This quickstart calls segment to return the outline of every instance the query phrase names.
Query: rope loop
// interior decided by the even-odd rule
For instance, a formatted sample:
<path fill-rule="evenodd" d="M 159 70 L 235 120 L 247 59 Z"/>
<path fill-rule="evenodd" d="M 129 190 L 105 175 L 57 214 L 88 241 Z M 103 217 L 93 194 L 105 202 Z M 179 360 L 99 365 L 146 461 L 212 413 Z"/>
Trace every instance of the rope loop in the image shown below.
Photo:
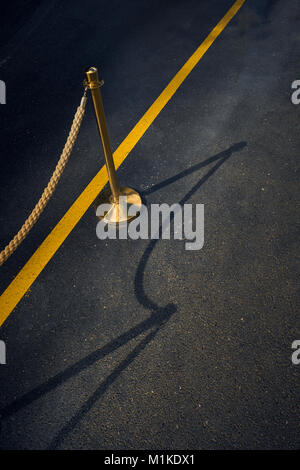
<path fill-rule="evenodd" d="M 41 197 L 31 213 L 18 232 L 5 248 L 0 253 L 0 266 L 10 257 L 26 237 L 37 221 L 48 203 L 60 179 L 68 161 L 77 138 L 80 127 L 84 116 L 87 99 L 87 88 L 85 88 L 83 96 L 75 114 L 71 128 L 66 142 L 58 162 L 46 188 L 44 190 Z"/>

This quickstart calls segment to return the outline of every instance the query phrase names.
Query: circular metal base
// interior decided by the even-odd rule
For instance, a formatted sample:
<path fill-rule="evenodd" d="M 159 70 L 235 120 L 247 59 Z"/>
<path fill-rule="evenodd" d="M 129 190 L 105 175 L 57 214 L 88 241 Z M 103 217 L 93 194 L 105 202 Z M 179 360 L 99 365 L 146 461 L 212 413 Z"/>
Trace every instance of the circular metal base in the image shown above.
<path fill-rule="evenodd" d="M 142 205 L 142 201 L 140 195 L 136 191 L 131 188 L 125 187 L 120 187 L 120 198 L 118 203 L 114 202 L 112 194 L 110 189 L 105 190 L 100 193 L 97 197 L 94 202 L 95 210 L 102 204 L 109 204 L 110 206 L 109 210 L 104 211 L 104 215 L 97 215 L 97 217 L 105 223 L 112 224 L 120 224 L 123 222 L 128 222 L 132 220 L 138 216 Z M 130 207 L 135 206 L 134 215 L 129 216 L 128 213 Z"/>

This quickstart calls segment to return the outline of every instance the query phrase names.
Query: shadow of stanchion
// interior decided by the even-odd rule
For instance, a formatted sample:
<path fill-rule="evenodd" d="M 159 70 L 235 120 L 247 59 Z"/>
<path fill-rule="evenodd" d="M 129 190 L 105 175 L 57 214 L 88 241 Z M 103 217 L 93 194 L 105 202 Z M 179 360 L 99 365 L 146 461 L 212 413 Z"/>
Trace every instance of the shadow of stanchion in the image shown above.
<path fill-rule="evenodd" d="M 164 311 L 156 311 L 148 318 L 119 336 L 103 347 L 87 356 L 66 369 L 53 377 L 41 385 L 28 392 L 1 410 L 0 411 L 0 419 L 6 419 L 24 407 L 29 405 L 36 400 L 40 398 L 47 393 L 55 389 L 69 379 L 78 374 L 106 356 L 110 354 L 136 337 L 153 327 L 157 329 L 165 323 L 166 323 L 173 312 L 172 308 L 168 306 Z"/>
<path fill-rule="evenodd" d="M 228 149 L 199 163 L 168 179 L 144 191 L 141 195 L 144 201 L 146 196 L 171 184 L 179 180 L 212 163 L 217 162 L 190 190 L 179 202 L 180 205 L 185 204 L 189 199 L 232 155 L 234 153 L 242 150 L 247 144 L 246 142 L 241 142 L 234 145 Z M 135 294 L 137 299 L 141 305 L 148 309 L 154 309 L 158 307 L 149 299 L 145 293 L 143 285 L 144 285 L 144 274 L 147 263 L 159 239 L 155 239 L 150 241 L 146 249 L 143 254 L 136 271 L 135 280 Z M 170 222 L 174 218 L 174 214 L 172 212 L 170 216 Z"/>
<path fill-rule="evenodd" d="M 144 338 L 127 356 L 113 371 L 100 385 L 87 401 L 85 402 L 70 420 L 59 432 L 51 442 L 47 448 L 49 450 L 57 449 L 63 442 L 66 437 L 75 427 L 86 414 L 90 411 L 93 406 L 119 376 L 147 346 L 155 337 L 161 326 L 169 320 L 170 316 L 177 310 L 171 304 L 163 309 L 156 310 L 154 317 L 155 319 L 154 323 L 155 325 L 157 320 L 160 324 Z"/>
<path fill-rule="evenodd" d="M 155 337 L 158 332 L 168 321 L 177 310 L 176 306 L 171 302 L 164 307 L 160 307 L 156 304 L 146 295 L 144 287 L 144 274 L 147 263 L 159 239 L 150 241 L 139 262 L 135 275 L 134 288 L 135 295 L 139 303 L 145 308 L 151 311 L 150 317 L 119 336 L 103 347 L 87 356 L 66 369 L 5 407 L 0 412 L 0 422 L 14 414 L 56 388 L 111 353 L 148 330 L 154 328 L 126 357 L 100 385 L 96 390 L 52 440 L 47 449 L 55 449 L 59 447 L 67 436 L 120 375 L 146 347 Z M 191 189 L 181 200 L 179 204 L 184 204 L 217 170 L 233 153 L 239 151 L 247 145 L 244 141 L 233 146 L 227 150 L 208 159 L 154 186 L 142 194 L 143 197 L 156 191 L 212 163 L 217 162 Z"/>
<path fill-rule="evenodd" d="M 237 152 L 243 149 L 247 144 L 246 142 L 239 142 L 228 149 L 192 166 L 189 168 L 161 182 L 142 192 L 140 196 L 144 197 L 157 191 L 183 178 L 192 174 L 196 171 L 209 165 L 215 162 L 219 162 L 218 166 L 212 168 L 212 173 L 214 173 L 227 159 L 231 157 L 233 153 Z M 209 171 L 205 180 L 201 179 L 199 182 L 200 186 L 212 175 Z"/>

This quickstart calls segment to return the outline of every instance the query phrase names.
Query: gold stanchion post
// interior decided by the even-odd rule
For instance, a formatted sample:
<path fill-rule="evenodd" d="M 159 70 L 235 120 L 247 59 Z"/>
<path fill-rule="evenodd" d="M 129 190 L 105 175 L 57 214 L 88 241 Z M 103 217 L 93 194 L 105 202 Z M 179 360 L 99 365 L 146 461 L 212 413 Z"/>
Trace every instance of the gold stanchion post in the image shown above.
<path fill-rule="evenodd" d="M 104 216 L 98 217 L 105 222 L 117 224 L 123 222 L 131 220 L 137 216 L 142 203 L 140 195 L 134 190 L 130 188 L 119 186 L 116 173 L 110 142 L 106 121 L 100 88 L 104 82 L 99 80 L 98 71 L 96 67 L 90 67 L 85 71 L 86 79 L 83 84 L 90 89 L 94 106 L 94 110 L 103 148 L 110 185 L 110 190 L 102 191 L 96 199 L 95 204 L 97 208 L 101 204 L 110 204 L 110 209 L 106 212 Z M 129 207 L 133 205 L 136 206 L 136 215 L 128 216 Z M 126 196 L 126 204 L 120 204 L 120 196 Z M 125 199 L 121 198 L 122 203 Z"/>

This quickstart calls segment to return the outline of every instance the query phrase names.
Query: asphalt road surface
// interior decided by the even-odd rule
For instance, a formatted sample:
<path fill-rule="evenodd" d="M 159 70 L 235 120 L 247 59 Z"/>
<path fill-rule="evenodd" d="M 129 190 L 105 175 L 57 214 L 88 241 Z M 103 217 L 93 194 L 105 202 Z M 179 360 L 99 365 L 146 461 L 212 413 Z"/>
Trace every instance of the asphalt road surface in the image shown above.
<path fill-rule="evenodd" d="M 91 206 L 0 328 L 0 340 L 6 343 L 6 364 L 0 364 L 0 449 L 299 449 L 299 365 L 292 364 L 292 342 L 300 339 L 299 312 L 299 190 L 300 107 L 291 102 L 291 83 L 299 78 L 300 6 L 298 1 L 248 0 L 219 36 L 118 169 L 120 183 L 138 189 L 145 203 L 174 203 L 205 204 L 205 244 L 200 251 L 187 251 L 183 240 L 99 240 L 96 236 L 96 216 Z M 28 8 L 19 9 L 19 3 L 6 6 L 0 52 L 0 79 L 6 82 L 7 103 L 0 106 L 1 118 L 0 226 L 1 248 L 9 242 L 37 202 L 55 167 L 82 93 L 83 69 L 95 64 L 105 80 L 102 92 L 113 149 L 116 149 L 174 76 L 228 10 L 235 0 L 98 0 L 57 2 L 52 1 L 27 2 Z M 87 110 L 73 154 L 55 193 L 34 229 L 0 271 L 1 293 L 8 286 L 102 166 L 104 161 L 90 97 Z"/>

